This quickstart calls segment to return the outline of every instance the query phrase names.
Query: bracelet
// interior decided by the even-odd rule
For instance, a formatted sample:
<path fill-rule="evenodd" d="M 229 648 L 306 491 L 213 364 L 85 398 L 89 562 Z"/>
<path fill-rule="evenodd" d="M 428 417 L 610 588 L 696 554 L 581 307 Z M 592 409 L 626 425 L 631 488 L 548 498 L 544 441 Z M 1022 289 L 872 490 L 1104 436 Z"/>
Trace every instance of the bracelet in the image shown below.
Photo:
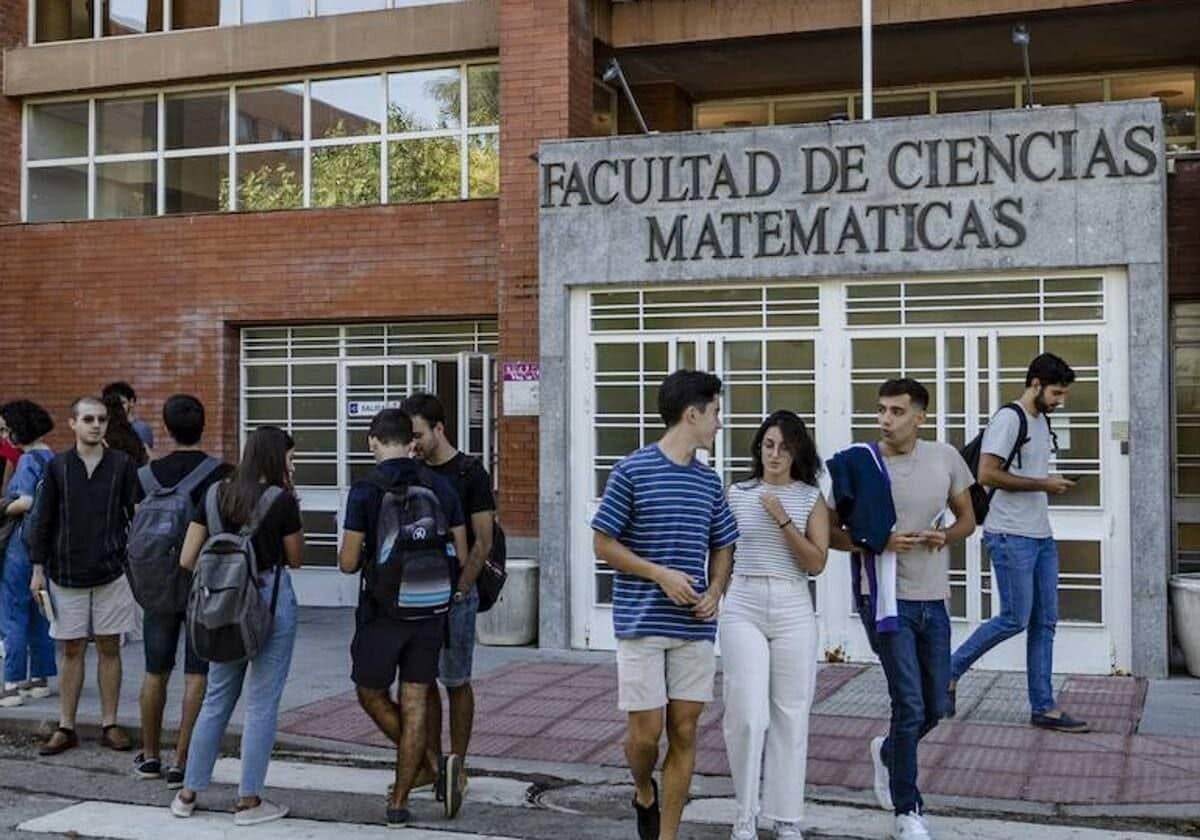
<path fill-rule="evenodd" d="M 784 529 L 789 525 L 793 524 L 793 519 L 789 518 L 784 522 L 779 524 L 778 526 L 780 529 Z"/>

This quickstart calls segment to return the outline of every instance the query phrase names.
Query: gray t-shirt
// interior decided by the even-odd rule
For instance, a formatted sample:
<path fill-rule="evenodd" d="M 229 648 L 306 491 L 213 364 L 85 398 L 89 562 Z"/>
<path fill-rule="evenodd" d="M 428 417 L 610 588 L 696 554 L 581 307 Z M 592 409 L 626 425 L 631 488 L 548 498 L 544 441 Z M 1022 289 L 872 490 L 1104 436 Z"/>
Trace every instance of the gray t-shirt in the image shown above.
<path fill-rule="evenodd" d="M 1043 491 L 1011 492 L 998 488 L 992 499 L 984 525 L 987 532 L 1041 539 L 1052 537 L 1047 493 Z M 1028 441 L 1022 447 L 1019 460 L 1014 460 L 1009 470 L 1012 475 L 1030 478 L 1048 478 L 1052 447 L 1050 428 L 1045 415 L 1032 416 L 1022 407 L 1026 414 Z M 982 442 L 982 453 L 994 455 L 1004 461 L 1009 457 L 1019 435 L 1019 419 L 1011 409 L 1002 409 L 988 424 Z"/>
<path fill-rule="evenodd" d="M 919 440 L 911 453 L 899 456 L 885 457 L 897 516 L 897 532 L 917 532 L 931 529 L 935 519 L 945 511 L 951 499 L 968 489 L 975 482 L 968 466 L 955 448 L 942 442 Z M 897 554 L 897 598 L 904 600 L 934 601 L 949 598 L 949 549 L 936 550 L 922 547 L 916 550 Z"/>

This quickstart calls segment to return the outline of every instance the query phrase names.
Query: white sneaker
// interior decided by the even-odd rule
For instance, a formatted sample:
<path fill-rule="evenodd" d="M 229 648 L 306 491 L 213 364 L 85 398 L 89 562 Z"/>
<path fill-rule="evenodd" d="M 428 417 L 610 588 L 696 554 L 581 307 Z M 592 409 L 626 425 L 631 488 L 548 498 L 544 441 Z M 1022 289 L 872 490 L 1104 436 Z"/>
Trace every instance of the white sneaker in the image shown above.
<path fill-rule="evenodd" d="M 250 826 L 280 819 L 286 816 L 288 812 L 288 807 L 271 802 L 262 798 L 258 806 L 236 812 L 234 816 L 234 823 L 238 826 Z"/>
<path fill-rule="evenodd" d="M 921 815 L 915 812 L 897 815 L 895 821 L 895 827 L 892 834 L 893 840 L 933 840 Z"/>
<path fill-rule="evenodd" d="M 873 789 L 878 803 L 881 808 L 891 813 L 894 809 L 893 801 L 890 792 L 890 772 L 883 762 L 882 757 L 882 747 L 885 740 L 884 737 L 876 737 L 870 741 L 870 753 L 874 769 Z"/>
<path fill-rule="evenodd" d="M 24 698 L 17 687 L 9 688 L 4 688 L 0 685 L 0 707 L 12 707 L 19 706 L 24 704 Z"/>
<path fill-rule="evenodd" d="M 757 821 L 756 817 L 750 817 L 746 818 L 739 818 L 733 825 L 730 836 L 730 840 L 757 840 L 758 836 L 757 827 Z"/>
<path fill-rule="evenodd" d="M 801 825 L 799 821 L 776 821 L 774 829 L 776 840 L 804 840 L 804 836 L 801 829 Z"/>
<path fill-rule="evenodd" d="M 22 683 L 19 687 L 19 691 L 22 696 L 32 699 L 44 699 L 52 696 L 53 692 L 45 678 L 41 678 Z"/>
<path fill-rule="evenodd" d="M 177 793 L 173 799 L 170 808 L 172 815 L 181 818 L 187 818 L 191 816 L 196 807 L 197 800 L 195 794 L 190 802 L 183 800 L 181 793 Z"/>

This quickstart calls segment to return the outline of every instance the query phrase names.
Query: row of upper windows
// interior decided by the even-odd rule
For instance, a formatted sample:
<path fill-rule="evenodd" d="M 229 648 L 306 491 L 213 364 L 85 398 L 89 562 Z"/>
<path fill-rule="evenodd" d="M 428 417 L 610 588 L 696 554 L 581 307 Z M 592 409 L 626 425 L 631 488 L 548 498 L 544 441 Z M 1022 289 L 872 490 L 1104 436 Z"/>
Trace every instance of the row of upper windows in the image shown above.
<path fill-rule="evenodd" d="M 1033 103 L 1044 106 L 1151 98 L 1159 98 L 1163 109 L 1164 135 L 1167 151 L 1197 150 L 1197 111 L 1200 107 L 1200 88 L 1197 68 L 1176 69 L 1037 78 L 1033 82 Z M 708 101 L 694 106 L 693 125 L 696 130 L 861 119 L 862 97 L 856 90 L 833 93 Z M 1025 104 L 1025 83 L 1021 80 L 1004 80 L 878 90 L 873 100 L 873 116 L 878 118 L 1020 108 Z"/>
<path fill-rule="evenodd" d="M 41 43 L 246 24 L 455 2 L 460 0 L 31 0 L 31 43 Z"/>
<path fill-rule="evenodd" d="M 134 217 L 196 212 L 247 211 L 418 202 L 496 196 L 499 188 L 499 76 L 497 64 L 469 62 L 447 66 L 214 87 L 180 89 L 88 99 L 56 99 L 26 105 L 24 144 L 24 219 L 30 221 Z"/>

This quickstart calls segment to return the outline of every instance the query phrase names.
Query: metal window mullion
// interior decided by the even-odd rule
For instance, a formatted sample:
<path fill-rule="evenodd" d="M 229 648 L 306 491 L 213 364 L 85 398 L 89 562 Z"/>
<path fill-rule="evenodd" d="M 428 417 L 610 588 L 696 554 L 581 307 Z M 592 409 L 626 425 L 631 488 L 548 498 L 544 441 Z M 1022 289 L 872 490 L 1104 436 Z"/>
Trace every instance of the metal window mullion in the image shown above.
<path fill-rule="evenodd" d="M 28 0 L 27 7 L 27 43 L 30 47 L 36 43 L 36 31 L 37 21 L 36 14 L 37 0 Z"/>
<path fill-rule="evenodd" d="M 169 32 L 173 30 L 173 5 L 171 0 L 161 0 L 162 7 L 163 32 Z"/>
<path fill-rule="evenodd" d="M 947 334 L 943 331 L 935 335 L 935 344 L 936 396 L 938 408 L 935 418 L 936 434 L 937 440 L 947 442 L 947 423 L 949 410 L 946 360 L 947 354 L 946 350 Z"/>
<path fill-rule="evenodd" d="M 464 63 L 459 65 L 460 73 L 460 130 L 459 134 L 460 156 L 460 198 L 465 199 L 469 197 L 468 152 L 468 136 L 467 131 L 469 119 L 468 98 L 468 66 Z"/>
<path fill-rule="evenodd" d="M 390 166 L 388 158 L 388 128 L 389 110 L 388 74 L 386 71 L 379 73 L 381 82 L 380 87 L 382 100 L 380 140 L 380 164 L 379 168 L 380 186 L 379 194 L 380 204 L 385 205 L 389 204 L 389 172 Z"/>
<path fill-rule="evenodd" d="M 311 208 L 312 187 L 311 182 L 311 163 L 312 155 L 311 132 L 312 128 L 311 111 L 311 79 L 305 79 L 302 84 L 303 88 L 303 100 L 302 115 L 303 129 L 302 133 L 303 139 L 302 170 L 303 190 L 302 207 Z M 310 0 L 310 10 L 313 1 Z"/>
<path fill-rule="evenodd" d="M 165 145 L 166 118 L 165 113 L 165 94 L 160 91 L 157 97 L 157 117 L 156 121 L 157 135 L 156 164 L 156 215 L 161 216 L 165 215 L 166 172 Z M 161 0 L 167 6 L 171 5 L 165 0 Z M 164 16 L 164 27 L 166 19 Z"/>
<path fill-rule="evenodd" d="M 236 86 L 231 84 L 228 88 L 228 155 L 227 172 L 229 199 L 229 206 L 223 209 L 232 212 L 236 212 L 238 208 L 238 184 L 236 164 L 236 149 L 237 119 Z M 238 0 L 237 13 L 237 18 L 240 24 L 241 2 Z"/>
<path fill-rule="evenodd" d="M 97 175 L 95 158 L 96 142 L 96 102 L 94 98 L 89 98 L 88 103 L 88 186 L 87 219 L 95 219 L 95 202 L 97 189 L 96 180 Z"/>
<path fill-rule="evenodd" d="M 308 16 L 311 18 L 316 17 L 317 13 L 317 0 L 308 0 Z"/>
<path fill-rule="evenodd" d="M 103 34 L 103 26 L 102 22 L 104 14 L 104 2 L 92 2 L 92 7 L 94 11 L 93 28 L 93 39 L 100 39 Z"/>

